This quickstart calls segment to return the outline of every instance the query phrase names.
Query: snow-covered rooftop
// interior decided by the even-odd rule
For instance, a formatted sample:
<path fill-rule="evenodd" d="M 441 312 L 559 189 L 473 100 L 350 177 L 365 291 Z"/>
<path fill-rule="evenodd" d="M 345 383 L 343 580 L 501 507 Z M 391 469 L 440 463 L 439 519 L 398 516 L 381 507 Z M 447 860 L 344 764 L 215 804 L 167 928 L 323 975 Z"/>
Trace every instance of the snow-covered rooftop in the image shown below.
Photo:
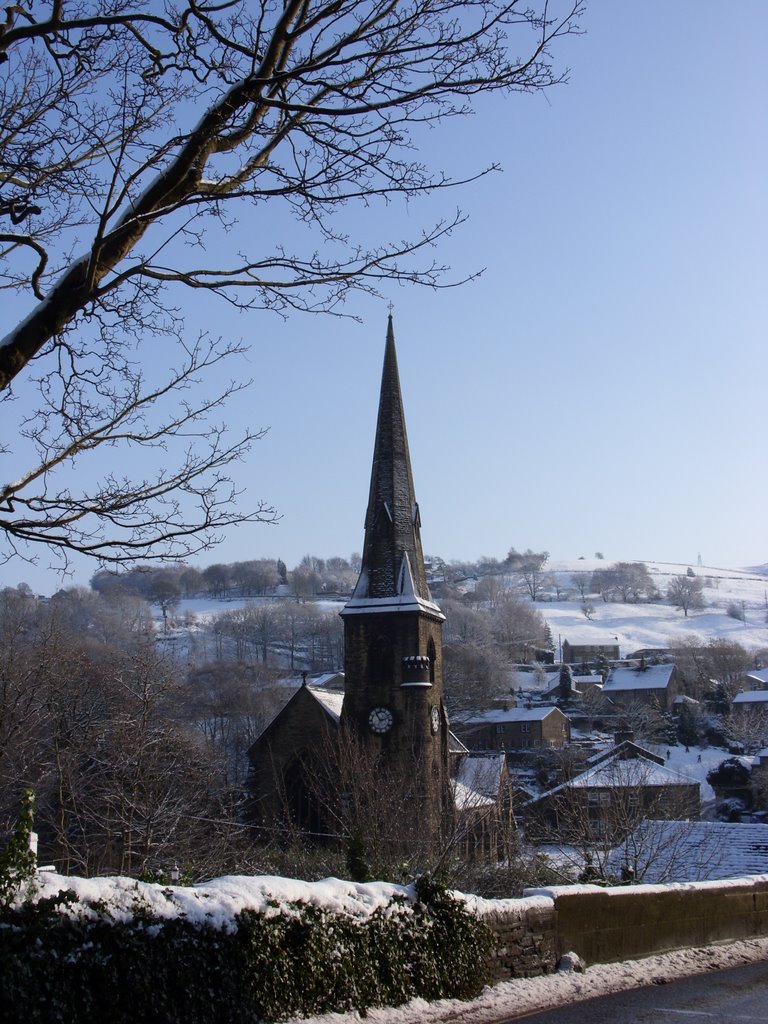
<path fill-rule="evenodd" d="M 562 714 L 559 709 L 551 706 L 540 707 L 500 709 L 495 709 L 477 714 L 463 720 L 465 724 L 507 723 L 533 721 L 541 721 L 554 712 Z"/>
<path fill-rule="evenodd" d="M 619 691 L 667 688 L 675 666 L 667 664 L 647 665 L 643 668 L 618 667 L 611 670 L 603 687 L 603 693 Z"/>
<path fill-rule="evenodd" d="M 570 781 L 567 785 L 573 788 L 615 787 L 620 786 L 634 787 L 663 786 L 687 784 L 698 785 L 691 778 L 645 758 L 622 759 L 615 757 L 601 762 Z"/>
<path fill-rule="evenodd" d="M 670 769 L 644 757 L 623 758 L 617 754 L 595 765 L 579 775 L 543 793 L 536 801 L 573 788 L 615 789 L 619 787 L 658 787 L 687 785 L 700 787 L 700 782 L 681 772 Z"/>
<path fill-rule="evenodd" d="M 489 797 L 495 798 L 498 793 L 503 775 L 505 763 L 505 754 L 488 755 L 467 757 L 462 760 L 457 773 L 457 781 L 475 791 Z"/>
<path fill-rule="evenodd" d="M 344 693 L 325 690 L 319 690 L 312 687 L 306 687 L 312 695 L 336 721 L 340 721 L 344 698 Z"/>
<path fill-rule="evenodd" d="M 734 704 L 749 704 L 768 703 L 768 690 L 754 690 L 741 692 L 735 695 L 732 702 Z"/>

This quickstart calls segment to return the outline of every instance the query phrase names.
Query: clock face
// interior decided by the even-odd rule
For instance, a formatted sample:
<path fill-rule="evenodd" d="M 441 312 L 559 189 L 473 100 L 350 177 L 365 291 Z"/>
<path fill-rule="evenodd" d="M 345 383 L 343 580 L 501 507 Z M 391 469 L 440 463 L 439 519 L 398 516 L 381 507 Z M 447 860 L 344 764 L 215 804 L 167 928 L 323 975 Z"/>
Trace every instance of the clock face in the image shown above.
<path fill-rule="evenodd" d="M 369 726 L 374 733 L 381 734 L 386 733 L 391 727 L 393 723 L 393 716 L 391 711 L 385 707 L 377 707 L 372 709 L 368 717 Z"/>
<path fill-rule="evenodd" d="M 437 734 L 440 727 L 440 712 L 438 706 L 433 706 L 430 711 L 431 729 L 433 734 Z"/>

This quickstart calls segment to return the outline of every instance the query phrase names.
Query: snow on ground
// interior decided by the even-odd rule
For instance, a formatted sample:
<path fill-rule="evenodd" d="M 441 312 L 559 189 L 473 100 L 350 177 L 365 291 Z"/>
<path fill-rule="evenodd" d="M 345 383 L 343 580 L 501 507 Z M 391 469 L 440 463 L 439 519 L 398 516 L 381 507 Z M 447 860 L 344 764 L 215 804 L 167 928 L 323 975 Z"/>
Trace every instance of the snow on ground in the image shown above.
<path fill-rule="evenodd" d="M 652 751 L 666 758 L 666 767 L 700 783 L 701 789 L 701 799 L 704 804 L 715 800 L 715 794 L 706 779 L 707 773 L 718 766 L 721 762 L 731 756 L 723 747 L 700 747 L 694 746 L 687 749 L 682 745 L 644 744 Z"/>
<path fill-rule="evenodd" d="M 700 611 L 691 611 L 687 617 L 664 601 L 653 604 L 605 603 L 595 595 L 587 598 L 595 609 L 591 620 L 587 620 L 581 610 L 582 600 L 571 580 L 575 576 L 589 576 L 597 569 L 606 569 L 612 564 L 610 560 L 574 559 L 547 562 L 543 574 L 558 580 L 567 593 L 568 600 L 543 600 L 535 603 L 548 622 L 554 638 L 575 643 L 611 643 L 617 636 L 622 657 L 644 647 L 665 647 L 686 638 L 726 637 L 752 649 L 768 646 L 768 576 L 754 570 L 720 568 L 653 562 L 645 563 L 662 595 L 672 577 L 686 574 L 689 568 L 705 581 L 704 597 L 708 606 Z M 172 618 L 180 624 L 193 616 L 198 628 L 208 624 L 213 617 L 223 612 L 238 610 L 250 604 L 274 603 L 275 598 L 236 598 L 221 600 L 209 596 L 181 600 Z M 728 604 L 744 602 L 746 625 L 726 614 Z M 321 599 L 312 603 L 327 610 L 339 610 L 344 601 L 337 599 Z M 552 586 L 544 586 L 545 598 L 555 595 Z M 155 607 L 158 628 L 162 630 L 162 615 Z M 509 576 L 510 587 L 520 582 Z"/>
<path fill-rule="evenodd" d="M 444 1000 L 432 1003 L 416 999 L 401 1007 L 369 1010 L 365 1018 L 367 1024 L 426 1024 L 443 1021 L 462 1024 L 490 1024 L 504 1018 L 516 1017 L 557 1006 L 653 984 L 768 959 L 768 937 L 743 941 L 721 946 L 711 946 L 670 952 L 638 960 L 588 967 L 584 973 L 564 973 L 536 978 L 515 980 L 487 988 L 477 999 L 467 1002 Z M 349 1024 L 361 1019 L 358 1013 L 340 1014 L 332 1013 L 308 1018 L 295 1018 L 292 1024 Z"/>
<path fill-rule="evenodd" d="M 643 604 L 605 603 L 595 595 L 587 599 L 595 609 L 591 621 L 586 619 L 581 609 L 582 599 L 571 594 L 568 601 L 537 602 L 537 607 L 547 620 L 554 637 L 574 643 L 610 643 L 617 636 L 622 657 L 644 647 L 665 647 L 686 638 L 722 637 L 737 641 L 749 649 L 768 646 L 768 627 L 766 623 L 768 578 L 753 571 L 694 566 L 691 570 L 705 581 L 704 598 L 708 606 L 700 611 L 691 611 L 687 617 L 667 603 Z M 589 575 L 596 569 L 610 567 L 611 561 L 579 560 L 547 562 L 543 574 L 555 576 L 572 591 L 571 576 L 583 573 Z M 689 565 L 647 562 L 647 567 L 659 590 L 664 593 L 672 577 L 687 574 Z M 746 624 L 727 616 L 726 609 L 730 603 L 744 601 Z"/>

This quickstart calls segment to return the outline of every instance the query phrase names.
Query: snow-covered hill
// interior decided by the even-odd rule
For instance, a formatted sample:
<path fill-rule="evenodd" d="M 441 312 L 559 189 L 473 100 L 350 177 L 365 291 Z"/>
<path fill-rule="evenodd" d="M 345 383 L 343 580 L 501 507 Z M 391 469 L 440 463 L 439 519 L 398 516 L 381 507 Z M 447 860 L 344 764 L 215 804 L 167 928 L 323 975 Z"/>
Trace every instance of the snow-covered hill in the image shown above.
<path fill-rule="evenodd" d="M 749 650 L 768 649 L 768 574 L 759 569 L 734 569 L 656 562 L 644 562 L 662 596 L 673 577 L 687 574 L 689 569 L 704 581 L 705 608 L 684 614 L 662 599 L 655 603 L 632 603 L 604 602 L 598 595 L 587 597 L 594 610 L 588 620 L 581 609 L 584 602 L 574 581 L 577 577 L 589 579 L 595 570 L 610 568 L 610 560 L 574 559 L 547 562 L 542 574 L 551 581 L 542 587 L 542 598 L 535 605 L 548 622 L 556 644 L 566 640 L 573 644 L 618 642 L 623 657 L 640 648 L 664 648 L 685 639 L 707 640 L 716 637 L 737 641 Z M 179 640 L 189 629 L 200 630 L 217 614 L 265 600 L 237 598 L 226 600 L 200 597 L 181 601 L 173 616 L 177 623 L 196 623 L 165 633 L 166 638 Z M 727 608 L 733 604 L 743 609 L 746 623 L 727 615 Z M 318 604 L 332 611 L 340 610 L 343 600 L 320 600 Z M 515 578 L 508 577 L 509 586 L 516 586 Z M 161 629 L 162 620 L 158 609 L 156 615 Z"/>
<path fill-rule="evenodd" d="M 737 641 L 749 650 L 768 648 L 768 576 L 755 571 L 653 562 L 645 563 L 659 591 L 664 594 L 672 577 L 686 574 L 689 568 L 704 581 L 705 608 L 684 614 L 664 601 L 657 603 L 604 603 L 598 596 L 588 598 L 594 610 L 589 621 L 581 611 L 583 600 L 576 590 L 571 578 L 582 573 L 589 575 L 597 569 L 610 567 L 610 561 L 579 559 L 572 561 L 552 561 L 545 566 L 545 575 L 554 577 L 569 592 L 568 599 L 537 602 L 537 606 L 547 620 L 556 642 L 567 639 L 571 644 L 610 643 L 617 637 L 622 657 L 640 648 L 665 647 L 684 639 L 721 637 Z M 746 622 L 729 617 L 726 610 L 730 605 L 743 606 Z"/>

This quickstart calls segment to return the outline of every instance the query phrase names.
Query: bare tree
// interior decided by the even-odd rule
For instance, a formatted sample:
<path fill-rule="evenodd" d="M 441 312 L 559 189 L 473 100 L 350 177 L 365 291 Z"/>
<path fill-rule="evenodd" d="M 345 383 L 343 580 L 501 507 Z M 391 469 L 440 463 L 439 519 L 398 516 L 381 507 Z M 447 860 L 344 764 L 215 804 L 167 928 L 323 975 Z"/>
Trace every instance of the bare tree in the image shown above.
<path fill-rule="evenodd" d="M 507 556 L 506 563 L 510 569 L 519 579 L 532 601 L 536 601 L 539 596 L 544 580 L 543 571 L 549 557 L 549 552 L 533 552 L 530 548 L 521 554 L 512 547 Z"/>
<path fill-rule="evenodd" d="M 713 637 L 706 641 L 698 637 L 691 637 L 680 641 L 671 648 L 675 663 L 682 677 L 685 693 L 700 700 L 710 695 L 714 684 L 720 688 L 722 697 L 727 704 L 743 685 L 743 678 L 754 666 L 754 656 L 735 640 Z"/>
<path fill-rule="evenodd" d="M 637 758 L 611 761 L 559 786 L 530 806 L 525 830 L 536 843 L 558 846 L 557 862 L 562 865 L 568 878 L 586 881 L 614 880 L 641 881 L 663 851 L 667 862 L 676 863 L 669 845 L 683 843 L 684 833 L 668 830 L 668 822 L 698 817 L 698 800 L 688 779 L 681 778 L 659 785 L 654 776 L 654 764 Z"/>
<path fill-rule="evenodd" d="M 9 552 L 42 542 L 66 557 L 73 550 L 111 561 L 189 553 L 214 542 L 220 528 L 238 520 L 272 520 L 275 512 L 264 502 L 243 514 L 228 472 L 260 432 L 231 439 L 218 419 L 222 403 L 243 385 L 233 382 L 215 390 L 198 385 L 241 347 L 207 338 L 187 339 L 178 312 L 184 290 L 220 295 L 241 310 L 335 312 L 352 290 L 375 294 L 382 280 L 438 286 L 445 268 L 425 254 L 464 219 L 460 212 L 397 242 L 352 236 L 331 215 L 399 197 L 407 201 L 462 183 L 427 167 L 414 154 L 423 126 L 466 113 L 479 93 L 539 91 L 566 78 L 553 69 L 552 43 L 577 30 L 584 0 L 523 5 L 517 0 L 288 0 L 284 3 L 196 0 L 163 6 L 68 0 L 39 4 L 24 1 L 8 7 L 0 31 L 0 287 L 16 292 L 19 319 L 0 343 L 0 391 L 8 398 L 13 382 L 32 377 L 39 387 L 38 407 L 23 387 L 17 426 L 29 444 L 8 466 L 0 493 L 0 522 Z M 144 478 L 126 479 L 118 472 L 80 492 L 60 480 L 62 467 L 99 449 L 143 448 L 149 464 Z M 248 205 L 261 225 L 266 204 L 288 217 L 292 231 L 254 230 L 226 265 L 206 255 Z"/>
<path fill-rule="evenodd" d="M 578 591 L 582 599 L 585 600 L 588 593 L 589 593 L 590 579 L 589 575 L 585 571 L 580 571 L 570 575 L 570 582 Z"/>
<path fill-rule="evenodd" d="M 746 753 L 753 754 L 765 747 L 768 742 L 768 712 L 763 704 L 759 702 L 752 703 L 746 702 L 731 706 L 729 713 L 723 718 L 722 727 L 727 737 L 739 744 Z"/>
<path fill-rule="evenodd" d="M 690 577 L 686 575 L 680 575 L 672 578 L 667 588 L 667 597 L 670 603 L 684 612 L 686 618 L 690 610 L 702 609 L 706 604 L 703 596 L 704 582 L 700 577 Z"/>

